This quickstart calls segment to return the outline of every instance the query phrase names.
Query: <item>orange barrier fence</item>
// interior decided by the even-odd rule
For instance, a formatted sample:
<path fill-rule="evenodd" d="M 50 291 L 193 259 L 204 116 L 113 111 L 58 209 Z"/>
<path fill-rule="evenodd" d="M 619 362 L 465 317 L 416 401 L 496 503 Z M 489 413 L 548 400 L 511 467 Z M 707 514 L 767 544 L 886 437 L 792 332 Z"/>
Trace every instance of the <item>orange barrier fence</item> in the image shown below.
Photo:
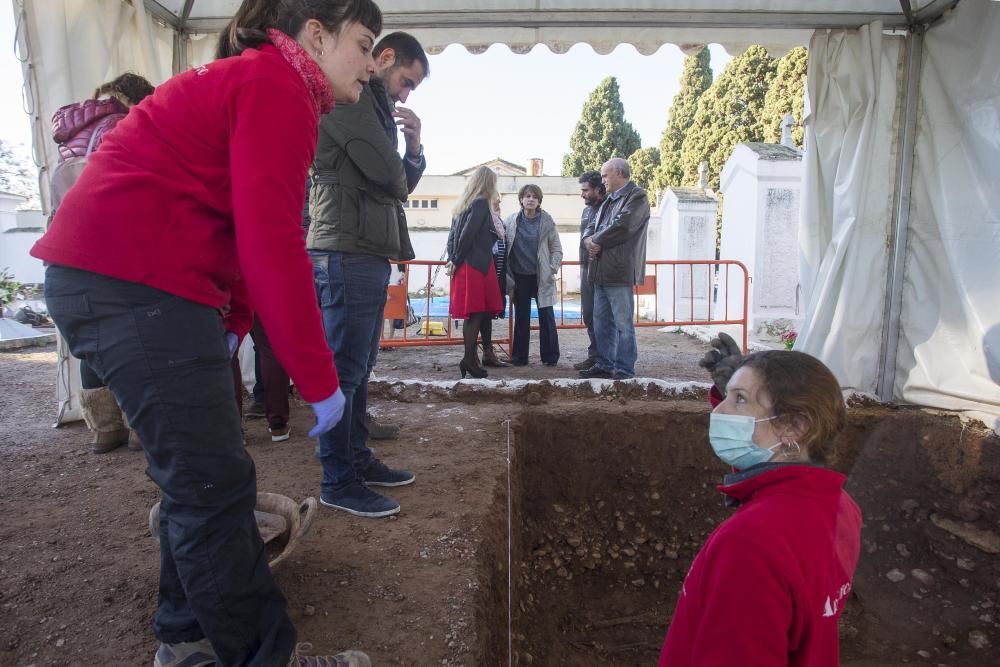
<path fill-rule="evenodd" d="M 749 274 L 742 262 L 731 260 L 651 260 L 646 262 L 644 283 L 635 287 L 635 325 L 643 327 L 710 325 L 739 325 L 742 329 L 742 348 L 746 352 L 748 339 L 748 310 Z M 383 328 L 382 347 L 405 347 L 435 345 L 460 345 L 463 341 L 448 313 L 448 278 L 444 273 L 445 261 L 416 260 L 403 263 L 402 282 L 390 285 L 385 314 L 387 326 Z M 557 329 L 584 329 L 578 293 L 569 293 L 564 289 L 566 269 L 579 270 L 579 261 L 565 261 L 560 268 L 556 313 Z M 508 327 L 501 327 L 495 320 L 493 343 L 510 348 L 513 334 L 513 307 L 510 303 L 508 310 Z M 393 321 L 404 326 L 399 330 L 388 329 Z"/>

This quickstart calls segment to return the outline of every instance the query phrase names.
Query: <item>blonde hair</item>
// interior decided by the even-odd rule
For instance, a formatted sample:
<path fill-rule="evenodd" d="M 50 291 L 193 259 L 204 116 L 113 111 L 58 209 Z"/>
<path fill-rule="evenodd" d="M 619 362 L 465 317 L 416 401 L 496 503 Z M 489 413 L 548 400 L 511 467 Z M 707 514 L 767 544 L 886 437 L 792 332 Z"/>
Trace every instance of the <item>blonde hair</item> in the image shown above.
<path fill-rule="evenodd" d="M 453 210 L 453 216 L 457 217 L 469 210 L 476 199 L 485 198 L 490 209 L 493 210 L 493 201 L 499 197 L 497 186 L 497 176 L 490 168 L 482 166 L 477 168 L 468 181 Z"/>

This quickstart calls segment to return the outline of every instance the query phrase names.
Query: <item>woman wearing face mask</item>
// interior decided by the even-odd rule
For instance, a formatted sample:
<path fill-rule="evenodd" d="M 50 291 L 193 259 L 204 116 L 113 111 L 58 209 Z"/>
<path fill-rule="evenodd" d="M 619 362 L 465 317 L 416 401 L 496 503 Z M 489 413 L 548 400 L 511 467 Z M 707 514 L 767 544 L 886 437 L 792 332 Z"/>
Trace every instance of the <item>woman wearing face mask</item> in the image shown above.
<path fill-rule="evenodd" d="M 514 366 L 527 366 L 530 339 L 531 299 L 535 300 L 538 312 L 540 356 L 544 366 L 556 366 L 560 355 L 554 310 L 557 294 L 555 277 L 559 274 L 562 257 L 562 250 L 557 228 L 551 216 L 541 208 L 543 196 L 540 187 L 527 183 L 519 192 L 520 212 L 511 215 L 505 220 L 507 256 L 508 289 L 513 289 L 514 311 L 514 331 L 511 360 Z"/>
<path fill-rule="evenodd" d="M 835 439 L 846 423 L 846 412 L 838 381 L 822 363 L 807 354 L 790 351 L 766 351 L 747 356 L 727 384 L 725 397 L 710 417 L 709 442 L 719 458 L 736 469 L 719 488 L 739 509 L 713 532 L 693 562 L 684 583 L 660 657 L 659 666 L 731 665 L 835 667 L 838 663 L 838 621 L 850 591 L 860 547 L 861 513 L 843 488 L 845 476 L 825 467 Z"/>
<path fill-rule="evenodd" d="M 342 416 L 344 401 L 323 331 L 301 228 L 306 173 L 316 148 L 318 120 L 335 102 L 355 103 L 374 68 L 371 50 L 383 18 L 372 0 L 245 0 L 221 37 L 215 61 L 171 78 L 121 120 L 63 200 L 46 235 L 33 247 L 32 254 L 48 263 L 45 286 L 48 310 L 71 348 L 109 386 L 144 444 L 149 473 L 162 490 L 160 521 L 160 601 L 153 628 L 161 642 L 154 665 L 312 665 L 318 658 L 299 655 L 286 601 L 272 577 L 253 513 L 257 493 L 253 461 L 243 449 L 238 411 L 233 399 L 229 360 L 252 323 L 251 300 L 279 360 L 317 415 L 311 437 L 331 429 Z M 365 654 L 350 652 L 320 664 L 369 665 Z M 231 308 L 224 321 L 219 309 Z"/>

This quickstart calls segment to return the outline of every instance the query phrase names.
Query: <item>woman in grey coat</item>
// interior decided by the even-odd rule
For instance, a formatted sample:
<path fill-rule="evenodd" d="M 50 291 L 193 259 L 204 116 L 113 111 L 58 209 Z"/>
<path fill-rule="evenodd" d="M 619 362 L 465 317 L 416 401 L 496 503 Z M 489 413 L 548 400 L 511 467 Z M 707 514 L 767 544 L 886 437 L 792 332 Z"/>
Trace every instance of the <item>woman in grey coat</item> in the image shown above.
<path fill-rule="evenodd" d="M 542 362 L 548 366 L 555 366 L 559 358 L 559 347 L 553 307 L 557 297 L 555 279 L 560 270 L 562 250 L 555 222 L 549 214 L 541 209 L 542 191 L 537 185 L 527 184 L 519 192 L 521 211 L 508 217 L 505 223 L 506 231 L 508 290 L 513 289 L 514 311 L 514 335 L 511 361 L 514 366 L 527 366 L 530 334 L 531 299 L 535 300 L 537 306 L 540 332 L 540 354 Z"/>

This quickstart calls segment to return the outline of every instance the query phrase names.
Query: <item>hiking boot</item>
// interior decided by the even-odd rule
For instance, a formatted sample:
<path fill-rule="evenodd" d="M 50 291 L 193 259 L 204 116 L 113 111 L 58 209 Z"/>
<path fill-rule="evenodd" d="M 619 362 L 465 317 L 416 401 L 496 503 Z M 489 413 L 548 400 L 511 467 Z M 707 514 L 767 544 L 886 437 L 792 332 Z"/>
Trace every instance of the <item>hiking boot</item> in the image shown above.
<path fill-rule="evenodd" d="M 307 656 L 302 654 L 303 650 L 311 652 L 313 648 L 311 643 L 300 643 L 296 647 L 288 663 L 288 667 L 371 667 L 371 660 L 365 653 L 355 650 L 349 650 L 330 656 Z"/>
<path fill-rule="evenodd" d="M 286 424 L 277 424 L 268 427 L 272 442 L 280 442 L 288 440 L 290 436 L 290 426 Z"/>
<path fill-rule="evenodd" d="M 94 432 L 94 439 L 92 443 L 92 452 L 99 454 L 107 453 L 127 444 L 129 439 L 129 431 L 124 422 L 121 411 L 113 394 L 106 386 L 93 389 L 80 389 L 80 405 L 84 420 L 89 428 Z"/>
<path fill-rule="evenodd" d="M 573 365 L 573 369 L 579 371 L 588 370 L 594 366 L 597 361 L 593 358 L 588 357 L 588 358 Z"/>
<path fill-rule="evenodd" d="M 408 485 L 415 481 L 415 475 L 411 472 L 405 470 L 393 469 L 387 466 L 378 459 L 373 459 L 363 474 L 365 484 L 369 486 L 395 487 Z"/>
<path fill-rule="evenodd" d="M 266 409 L 264 404 L 258 401 L 254 400 L 245 413 L 248 418 L 262 418 L 266 417 Z"/>
<path fill-rule="evenodd" d="M 200 641 L 171 644 L 161 643 L 154 657 L 154 667 L 203 667 L 216 664 L 218 658 L 208 639 L 204 638 Z"/>
<path fill-rule="evenodd" d="M 396 501 L 372 491 L 364 484 L 360 482 L 354 482 L 347 487 L 337 492 L 321 492 L 320 501 L 322 505 L 347 512 L 356 516 L 371 518 L 377 518 L 397 514 L 400 510 L 400 506 Z"/>
<path fill-rule="evenodd" d="M 615 371 L 612 376 L 612 379 L 617 380 L 625 380 L 632 379 L 636 376 L 620 371 Z"/>
<path fill-rule="evenodd" d="M 366 412 L 366 422 L 369 438 L 376 440 L 384 440 L 396 438 L 399 434 L 400 430 L 400 426 L 396 424 L 381 422 L 370 412 Z"/>
<path fill-rule="evenodd" d="M 603 369 L 595 365 L 588 369 L 580 371 L 579 376 L 582 378 L 592 378 L 609 379 L 613 378 L 613 372 Z"/>

